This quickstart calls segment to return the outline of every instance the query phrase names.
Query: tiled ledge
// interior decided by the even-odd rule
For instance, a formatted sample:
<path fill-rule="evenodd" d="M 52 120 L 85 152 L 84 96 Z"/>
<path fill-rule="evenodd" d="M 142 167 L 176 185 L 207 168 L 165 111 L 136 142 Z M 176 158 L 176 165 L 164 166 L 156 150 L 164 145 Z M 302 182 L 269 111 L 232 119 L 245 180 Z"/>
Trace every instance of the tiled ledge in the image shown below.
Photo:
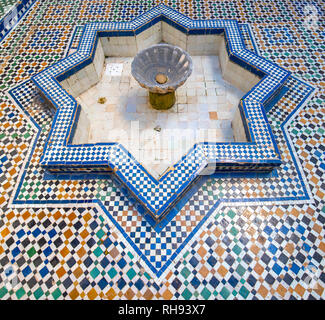
<path fill-rule="evenodd" d="M 281 163 L 281 158 L 263 107 L 280 91 L 290 73 L 285 70 L 246 49 L 236 20 L 205 20 L 195 21 L 163 5 L 159 5 L 131 22 L 123 23 L 90 23 L 85 26 L 77 52 L 51 66 L 32 78 L 38 88 L 57 110 L 40 162 L 49 172 L 83 172 L 100 173 L 113 171 L 116 176 L 139 202 L 138 209 L 153 226 L 160 222 L 196 179 L 207 171 L 270 171 Z M 73 75 L 93 63 L 96 70 L 96 47 L 103 44 L 98 40 L 102 37 L 129 37 L 138 35 L 159 22 L 163 22 L 189 36 L 194 35 L 224 35 L 225 43 L 224 54 L 228 56 L 227 63 L 239 65 L 262 79 L 243 98 L 239 106 L 245 129 L 250 142 L 236 143 L 198 143 L 177 163 L 157 180 L 148 173 L 125 148 L 115 143 L 106 143 L 70 145 L 80 112 L 80 108 L 73 95 L 68 93 L 60 84 Z"/>

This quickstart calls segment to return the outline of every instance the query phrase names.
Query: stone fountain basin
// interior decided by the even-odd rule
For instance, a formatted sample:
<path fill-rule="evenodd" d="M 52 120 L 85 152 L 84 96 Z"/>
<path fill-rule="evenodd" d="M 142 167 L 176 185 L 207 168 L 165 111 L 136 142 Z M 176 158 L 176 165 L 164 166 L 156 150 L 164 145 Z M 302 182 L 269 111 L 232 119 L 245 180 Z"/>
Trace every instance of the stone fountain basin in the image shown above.
<path fill-rule="evenodd" d="M 165 94 L 169 92 L 173 92 L 186 81 L 191 74 L 193 69 L 193 65 L 192 60 L 188 53 L 182 49 L 176 46 L 168 44 L 156 44 L 141 51 L 136 55 L 131 65 L 131 72 L 133 76 L 142 87 L 147 89 L 153 93 Z"/>

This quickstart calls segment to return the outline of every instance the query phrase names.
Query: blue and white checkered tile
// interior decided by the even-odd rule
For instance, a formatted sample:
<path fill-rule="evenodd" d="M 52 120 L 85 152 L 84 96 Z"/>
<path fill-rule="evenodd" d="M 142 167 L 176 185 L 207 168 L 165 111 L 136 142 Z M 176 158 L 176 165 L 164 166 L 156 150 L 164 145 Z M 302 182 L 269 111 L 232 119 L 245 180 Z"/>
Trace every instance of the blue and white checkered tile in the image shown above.
<path fill-rule="evenodd" d="M 265 73 L 279 80 L 279 82 L 284 81 L 290 74 L 290 72 L 261 57 L 246 49 L 240 49 L 235 52 L 235 53 L 247 62 L 252 65 L 257 67 Z"/>
<path fill-rule="evenodd" d="M 241 23 L 239 26 L 240 31 L 245 44 L 245 48 L 251 51 L 256 54 L 258 54 L 258 50 L 255 44 L 255 41 L 252 41 L 252 33 L 249 24 Z"/>
<path fill-rule="evenodd" d="M 162 14 L 161 5 L 159 5 L 149 10 L 144 14 L 134 19 L 131 23 L 132 28 L 135 29 L 150 21 L 156 17 L 160 16 Z"/>
<path fill-rule="evenodd" d="M 269 90 L 278 88 L 288 73 L 270 62 L 245 49 L 244 41 L 237 20 L 195 21 L 163 5 L 159 5 L 130 23 L 91 23 L 86 25 L 77 52 L 71 55 L 33 77 L 34 81 L 42 92 L 58 107 L 41 163 L 46 166 L 47 164 L 65 166 L 92 164 L 92 160 L 102 163 L 107 162 L 123 182 L 153 214 L 164 208 L 168 208 L 168 202 L 174 195 L 179 196 L 182 191 L 194 181 L 199 169 L 209 161 L 221 160 L 233 162 L 239 160 L 254 162 L 273 160 L 277 157 L 272 146 L 273 142 L 269 132 L 269 128 L 258 103 L 268 96 Z M 256 143 L 254 147 L 243 144 L 227 144 L 215 146 L 209 144 L 202 147 L 198 145 L 158 182 L 151 178 L 131 156 L 118 145 L 71 146 L 67 146 L 68 137 L 74 125 L 76 111 L 78 107 L 73 97 L 67 94 L 54 78 L 63 73 L 79 65 L 93 54 L 94 46 L 97 36 L 97 31 L 126 30 L 150 24 L 153 19 L 162 15 L 186 28 L 206 28 L 212 25 L 225 28 L 230 51 L 251 65 L 255 65 L 270 75 L 252 90 L 251 94 L 245 98 L 250 130 L 253 134 Z M 110 153 L 112 147 L 114 152 Z"/>
<path fill-rule="evenodd" d="M 193 20 L 178 12 L 162 4 L 160 4 L 157 9 L 159 8 L 161 14 L 168 18 L 173 20 L 177 22 L 186 28 L 191 28 L 193 24 Z"/>

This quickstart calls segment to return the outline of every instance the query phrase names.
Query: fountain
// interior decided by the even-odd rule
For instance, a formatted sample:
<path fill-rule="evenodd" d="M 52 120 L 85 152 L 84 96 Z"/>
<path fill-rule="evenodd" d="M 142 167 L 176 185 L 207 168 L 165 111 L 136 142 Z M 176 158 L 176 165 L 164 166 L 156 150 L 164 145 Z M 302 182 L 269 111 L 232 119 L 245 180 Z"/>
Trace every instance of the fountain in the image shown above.
<path fill-rule="evenodd" d="M 179 86 L 183 85 L 192 72 L 193 66 L 192 60 L 188 53 L 179 47 L 168 44 L 157 44 L 143 50 L 136 55 L 131 66 L 131 72 L 133 76 L 142 87 L 149 90 L 149 98 L 151 106 L 158 110 L 166 110 L 171 108 L 175 102 L 175 91 Z"/>

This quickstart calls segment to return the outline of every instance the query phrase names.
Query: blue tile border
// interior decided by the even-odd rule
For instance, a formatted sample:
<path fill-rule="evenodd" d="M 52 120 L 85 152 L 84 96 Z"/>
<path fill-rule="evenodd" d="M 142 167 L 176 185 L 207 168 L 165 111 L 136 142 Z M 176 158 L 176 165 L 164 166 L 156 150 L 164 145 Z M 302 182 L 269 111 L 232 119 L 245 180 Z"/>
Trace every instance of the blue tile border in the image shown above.
<path fill-rule="evenodd" d="M 176 202 L 196 179 L 201 175 L 203 169 L 209 164 L 215 164 L 215 171 L 271 171 L 281 164 L 281 158 L 264 109 L 267 103 L 283 86 L 290 75 L 289 72 L 246 49 L 242 35 L 237 21 L 228 19 L 208 20 L 193 20 L 161 4 L 130 22 L 112 22 L 90 23 L 85 25 L 77 51 L 32 77 L 34 84 L 47 98 L 57 110 L 53 122 L 40 162 L 43 167 L 53 173 L 89 171 L 93 174 L 101 174 L 105 171 L 113 171 L 119 179 L 137 199 L 146 212 L 157 222 L 161 221 Z M 203 143 L 195 144 L 187 154 L 158 180 L 150 175 L 125 148 L 116 143 L 109 143 L 77 145 L 69 144 L 77 121 L 80 107 L 72 96 L 67 93 L 59 84 L 58 79 L 62 80 L 90 63 L 94 56 L 96 43 L 100 35 L 113 36 L 120 36 L 140 33 L 159 21 L 164 21 L 188 34 L 205 34 L 224 32 L 228 54 L 231 60 L 252 72 L 263 77 L 261 81 L 242 99 L 240 107 L 244 119 L 245 129 L 252 141 L 245 143 Z"/>

